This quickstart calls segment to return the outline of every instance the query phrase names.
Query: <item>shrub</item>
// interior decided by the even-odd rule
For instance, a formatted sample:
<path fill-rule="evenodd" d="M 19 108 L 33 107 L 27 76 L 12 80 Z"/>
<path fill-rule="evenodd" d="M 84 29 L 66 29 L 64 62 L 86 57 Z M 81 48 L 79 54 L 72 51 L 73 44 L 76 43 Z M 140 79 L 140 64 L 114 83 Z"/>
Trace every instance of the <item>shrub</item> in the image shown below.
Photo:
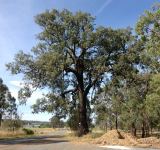
<path fill-rule="evenodd" d="M 34 133 L 34 131 L 30 129 L 24 128 L 23 127 L 23 132 L 24 130 L 25 134 L 29 135 L 33 135 Z"/>

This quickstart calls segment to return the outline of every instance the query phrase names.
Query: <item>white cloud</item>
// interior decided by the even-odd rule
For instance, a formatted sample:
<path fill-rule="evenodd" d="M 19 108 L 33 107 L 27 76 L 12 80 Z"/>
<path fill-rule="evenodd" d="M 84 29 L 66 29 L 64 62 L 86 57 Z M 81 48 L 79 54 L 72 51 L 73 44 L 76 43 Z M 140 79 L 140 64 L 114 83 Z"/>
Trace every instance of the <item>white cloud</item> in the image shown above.
<path fill-rule="evenodd" d="M 39 90 L 39 89 L 34 92 L 33 93 L 31 97 L 27 100 L 26 105 L 22 105 L 18 106 L 18 112 L 21 117 L 22 115 L 22 119 L 25 120 L 31 120 L 44 121 L 48 121 L 51 117 L 53 115 L 46 113 L 32 114 L 32 111 L 31 106 L 37 102 L 35 101 L 39 98 L 42 98 L 43 97 L 43 93 L 47 93 L 47 90 Z M 18 92 L 21 87 L 23 87 L 21 83 L 23 82 L 21 81 L 16 80 L 14 81 L 10 81 L 10 85 L 9 88 L 12 95 L 13 96 L 16 98 L 17 102 L 17 104 L 19 103 L 18 100 Z"/>
<path fill-rule="evenodd" d="M 10 81 L 10 85 L 11 85 L 9 88 L 12 95 L 17 99 L 18 99 L 18 93 L 19 89 L 23 87 L 24 84 L 23 81 L 13 80 L 14 81 Z M 36 103 L 36 100 L 43 97 L 43 94 L 45 94 L 49 91 L 45 90 L 42 90 L 38 89 L 37 90 L 33 92 L 32 96 L 27 100 L 27 105 L 31 105 L 30 106 Z"/>
<path fill-rule="evenodd" d="M 17 101 L 18 98 L 18 90 L 16 89 L 10 89 L 11 95 L 16 98 Z"/>
<path fill-rule="evenodd" d="M 21 89 L 19 88 L 23 88 L 25 84 L 25 82 L 17 80 L 14 80 L 10 81 L 10 84 L 15 87 Z M 30 84 L 28 84 L 31 89 L 34 89 L 32 85 Z"/>
<path fill-rule="evenodd" d="M 14 80 L 15 81 L 10 81 L 10 84 L 16 87 L 21 88 L 23 87 L 23 82 L 22 81 Z"/>
<path fill-rule="evenodd" d="M 35 104 L 37 99 L 40 98 L 44 97 L 43 96 L 43 92 L 42 92 L 38 90 L 36 91 L 32 94 L 32 95 L 27 101 L 27 105 L 31 106 L 31 105 Z M 15 88 L 10 88 L 10 93 L 11 91 L 12 96 L 16 98 L 18 104 L 18 93 L 19 89 Z"/>
<path fill-rule="evenodd" d="M 42 98 L 43 97 L 43 93 L 45 93 L 40 90 L 37 90 L 37 92 L 36 90 L 28 100 L 27 103 L 28 105 L 32 105 L 36 103 L 36 101 L 38 98 Z"/>
<path fill-rule="evenodd" d="M 95 16 L 98 16 L 101 12 L 102 14 L 102 11 L 113 1 L 111 0 L 106 0 L 106 1 L 99 9 L 96 13 Z"/>

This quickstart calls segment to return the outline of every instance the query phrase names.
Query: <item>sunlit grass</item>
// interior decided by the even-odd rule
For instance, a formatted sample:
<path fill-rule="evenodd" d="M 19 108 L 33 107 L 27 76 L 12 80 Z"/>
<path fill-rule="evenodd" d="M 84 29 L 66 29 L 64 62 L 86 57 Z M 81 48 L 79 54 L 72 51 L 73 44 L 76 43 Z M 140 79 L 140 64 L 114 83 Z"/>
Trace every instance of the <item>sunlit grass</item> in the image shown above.
<path fill-rule="evenodd" d="M 16 131 L 10 131 L 8 130 L 0 129 L 0 138 L 2 139 L 3 138 L 7 138 L 20 137 L 26 136 L 26 135 L 21 129 Z"/>
<path fill-rule="evenodd" d="M 88 133 L 88 134 L 81 137 L 79 137 L 77 136 L 77 132 L 72 131 L 68 131 L 67 135 L 66 133 L 66 138 L 71 141 L 74 142 L 91 142 L 95 139 L 103 135 L 104 133 L 104 131 L 100 130 L 95 130 L 97 129 L 93 130 L 91 131 L 93 132 Z"/>
<path fill-rule="evenodd" d="M 13 138 L 28 137 L 36 136 L 45 135 L 50 135 L 56 130 L 52 128 L 29 128 L 34 131 L 34 134 L 32 135 L 26 135 L 26 133 L 22 130 L 24 129 L 15 130 L 17 131 L 11 131 L 6 129 L 2 129 L 1 127 L 0 132 L 0 139 Z"/>

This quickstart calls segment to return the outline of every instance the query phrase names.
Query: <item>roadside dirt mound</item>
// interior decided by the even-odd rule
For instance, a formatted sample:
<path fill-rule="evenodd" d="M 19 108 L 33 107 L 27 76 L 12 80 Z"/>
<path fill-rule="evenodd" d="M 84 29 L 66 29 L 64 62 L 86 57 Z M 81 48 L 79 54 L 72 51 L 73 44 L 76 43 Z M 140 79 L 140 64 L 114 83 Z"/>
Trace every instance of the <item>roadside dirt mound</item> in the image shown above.
<path fill-rule="evenodd" d="M 137 139 L 130 134 L 128 133 L 123 132 L 125 131 L 119 130 L 113 130 L 109 131 L 105 134 L 99 138 L 97 138 L 94 142 L 94 144 L 111 145 L 121 145 L 130 146 L 134 146 L 138 144 Z"/>
<path fill-rule="evenodd" d="M 137 140 L 140 144 L 148 144 L 153 147 L 160 148 L 160 139 L 159 139 L 156 137 L 150 137 L 146 138 L 142 138 Z"/>

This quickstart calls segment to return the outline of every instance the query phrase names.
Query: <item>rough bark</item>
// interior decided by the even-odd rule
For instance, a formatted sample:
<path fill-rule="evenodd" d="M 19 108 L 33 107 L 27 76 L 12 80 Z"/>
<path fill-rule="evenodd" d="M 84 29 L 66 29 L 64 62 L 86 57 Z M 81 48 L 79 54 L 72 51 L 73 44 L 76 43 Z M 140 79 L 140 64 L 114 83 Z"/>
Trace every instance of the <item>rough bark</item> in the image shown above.
<path fill-rule="evenodd" d="M 132 123 L 131 134 L 134 136 L 138 135 L 137 134 L 137 130 L 135 126 L 135 123 Z"/>
<path fill-rule="evenodd" d="M 145 123 L 143 121 L 142 125 L 142 129 L 141 127 L 142 132 L 142 136 L 140 137 L 145 138 Z"/>
<path fill-rule="evenodd" d="M 86 108 L 87 101 L 87 97 L 89 90 L 86 91 L 88 92 L 85 91 L 83 77 L 83 61 L 77 61 L 76 65 L 76 69 L 77 73 L 76 75 L 78 83 L 78 87 L 79 103 L 79 136 L 81 136 L 86 134 L 90 131 L 89 130 L 87 119 L 87 106 Z"/>
<path fill-rule="evenodd" d="M 151 130 L 151 136 L 153 134 L 152 129 L 153 129 L 151 125 L 150 132 Z"/>
<path fill-rule="evenodd" d="M 79 127 L 79 132 L 80 136 L 87 134 L 89 131 L 89 129 L 87 121 L 87 111 L 86 104 L 87 98 L 80 90 L 79 95 L 80 105 L 79 110 L 80 108 L 79 113 L 80 111 L 79 118 L 79 122 L 80 120 Z"/>
<path fill-rule="evenodd" d="M 115 121 L 115 125 L 117 131 L 118 128 L 118 113 L 116 112 Z"/>
<path fill-rule="evenodd" d="M 108 128 L 107 124 L 108 125 L 106 121 L 105 126 L 105 132 L 107 132 L 107 126 Z"/>
<path fill-rule="evenodd" d="M 150 129 L 148 125 L 146 127 L 146 137 L 149 137 L 150 133 Z"/>

